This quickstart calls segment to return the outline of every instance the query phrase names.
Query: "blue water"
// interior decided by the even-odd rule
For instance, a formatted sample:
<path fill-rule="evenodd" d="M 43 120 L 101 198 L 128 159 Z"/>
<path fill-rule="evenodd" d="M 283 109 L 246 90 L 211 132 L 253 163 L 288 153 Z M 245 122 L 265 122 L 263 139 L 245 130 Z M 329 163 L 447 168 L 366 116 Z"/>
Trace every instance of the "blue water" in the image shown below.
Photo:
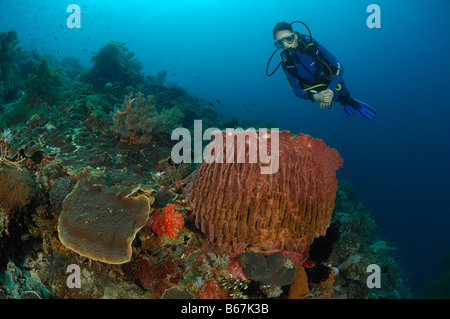
<path fill-rule="evenodd" d="M 88 67 L 92 54 L 111 41 L 123 41 L 143 64 L 143 71 L 152 75 L 167 69 L 167 80 L 208 101 L 221 100 L 225 116 L 243 116 L 255 117 L 262 121 L 274 121 L 277 127 L 323 139 L 327 144 L 337 149 L 346 162 L 338 173 L 338 177 L 351 182 L 355 187 L 358 197 L 377 222 L 380 236 L 398 249 L 394 252 L 418 294 L 425 279 L 440 272 L 439 261 L 450 245 L 450 222 L 448 198 L 450 191 L 450 125 L 449 79 L 450 23 L 447 16 L 450 11 L 450 2 L 446 0 L 419 1 L 355 0 L 292 1 L 246 0 L 207 1 L 165 0 L 52 1 L 2 0 L 0 4 L 0 31 L 17 30 L 21 46 L 59 59 L 73 55 Z M 290 92 L 281 69 L 271 79 L 265 76 L 266 63 L 273 51 L 272 30 L 276 22 L 302 20 L 308 24 L 314 37 L 337 57 L 345 68 L 344 80 L 353 96 L 373 106 L 377 111 L 377 118 L 370 122 L 358 117 L 347 117 L 337 103 L 331 109 L 320 109 L 318 104 L 299 99 Z M 81 29 L 68 29 L 66 7 L 74 2 L 81 6 Z M 367 5 L 377 3 L 381 10 L 381 29 L 371 29 L 366 25 Z M 272 68 L 280 61 L 276 55 Z"/>

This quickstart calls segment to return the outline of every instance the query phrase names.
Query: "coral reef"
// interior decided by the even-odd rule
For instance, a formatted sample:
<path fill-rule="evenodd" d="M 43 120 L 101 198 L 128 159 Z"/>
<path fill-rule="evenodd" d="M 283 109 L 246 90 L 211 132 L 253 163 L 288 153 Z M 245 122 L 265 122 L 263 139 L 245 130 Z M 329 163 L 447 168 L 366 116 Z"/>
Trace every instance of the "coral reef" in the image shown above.
<path fill-rule="evenodd" d="M 60 64 L 63 69 L 64 72 L 72 79 L 76 79 L 84 71 L 84 67 L 83 67 L 78 59 L 74 57 L 66 57 L 62 59 Z"/>
<path fill-rule="evenodd" d="M 185 287 L 181 289 L 178 287 L 172 287 L 165 290 L 161 298 L 162 299 L 194 299 L 194 295 L 189 292 Z"/>
<path fill-rule="evenodd" d="M 29 104 L 33 105 L 41 103 L 56 104 L 60 102 L 66 81 L 67 76 L 60 65 L 52 66 L 49 59 L 45 58 L 40 62 L 35 64 L 33 71 L 33 73 L 28 76 L 27 84 L 28 88 L 27 93 L 27 100 Z"/>
<path fill-rule="evenodd" d="M 38 110 L 33 108 L 29 105 L 25 103 L 17 103 L 11 108 L 7 109 L 0 120 L 0 125 L 11 128 L 20 128 L 24 127 L 32 115 L 41 113 L 41 108 Z"/>
<path fill-rule="evenodd" d="M 411 292 L 408 288 L 394 257 L 390 254 L 390 250 L 378 249 L 376 244 L 379 240 L 375 233 L 376 225 L 361 203 L 356 201 L 355 192 L 350 184 L 344 181 L 339 182 L 332 222 L 338 222 L 339 228 L 339 238 L 334 245 L 331 253 L 325 264 L 334 267 L 334 283 L 332 287 L 332 298 L 345 299 L 361 299 L 365 298 L 382 299 L 411 298 Z M 369 289 L 365 282 L 368 276 L 367 267 L 372 264 L 380 265 L 381 273 L 381 289 Z"/>
<path fill-rule="evenodd" d="M 17 32 L 13 30 L 6 32 L 0 32 L 0 103 L 7 103 L 12 101 L 19 95 L 19 90 L 23 84 L 20 77 L 20 67 L 18 63 L 20 50 L 15 47 L 19 43 Z"/>
<path fill-rule="evenodd" d="M 244 253 L 236 259 L 227 254 L 206 253 L 197 241 L 201 237 L 192 225 L 182 228 L 174 238 L 156 236 L 151 226 L 147 224 L 135 236 L 139 239 L 132 242 L 133 256 L 127 263 L 116 265 L 86 259 L 63 246 L 54 231 L 55 223 L 53 213 L 43 205 L 36 210 L 33 220 L 36 226 L 29 225 L 33 237 L 42 239 L 42 243 L 33 242 L 39 258 L 28 258 L 21 273 L 12 268 L 0 274 L 10 282 L 18 282 L 26 276 L 34 281 L 33 285 L 16 284 L 9 289 L 0 284 L 3 295 L 17 298 L 26 296 L 25 292 L 35 291 L 41 298 L 55 297 L 66 298 L 249 298 L 398 298 L 406 295 L 399 270 L 392 258 L 383 254 L 388 250 L 379 248 L 376 244 L 379 240 L 373 233 L 375 226 L 368 214 L 354 198 L 354 193 L 349 184 L 340 181 L 338 186 L 333 221 L 324 236 L 319 236 L 312 244 L 308 261 L 294 269 L 290 254 L 275 253 L 267 257 L 253 252 Z M 48 172 L 40 176 L 39 182 L 45 184 L 42 189 L 52 190 L 59 179 L 67 175 L 66 169 L 52 162 L 44 163 Z M 110 200 L 98 200 L 93 191 L 98 188 L 107 190 L 120 181 L 110 168 L 107 178 L 99 173 L 100 181 L 89 183 L 89 196 L 96 199 L 96 205 Z M 366 285 L 367 274 L 364 269 L 372 262 L 382 264 L 382 289 L 369 290 Z M 74 263 L 80 265 L 82 270 L 81 289 L 69 289 L 65 283 L 67 275 L 60 270 Z M 171 212 L 176 209 L 184 214 L 189 212 L 185 196 L 182 192 L 174 201 L 175 207 L 166 210 Z M 31 151 L 33 147 L 28 146 L 25 153 L 32 157 L 40 150 Z M 271 274 L 279 274 L 272 276 L 263 276 L 268 268 Z M 132 190 L 134 183 L 124 180 Z M 361 245 L 355 245 L 356 239 L 361 239 Z M 163 193 L 171 190 L 163 188 L 158 191 Z M 79 176 L 78 184 L 84 180 Z"/>
<path fill-rule="evenodd" d="M 0 269 L 0 299 L 8 298 L 19 299 L 34 299 L 55 298 L 55 295 L 37 280 L 33 278 L 12 261 L 9 261 L 4 269 Z"/>
<path fill-rule="evenodd" d="M 321 140 L 302 134 L 294 135 L 287 131 L 279 133 L 279 170 L 274 174 L 260 174 L 260 163 L 252 165 L 247 158 L 244 163 L 202 163 L 195 176 L 190 191 L 189 199 L 192 204 L 195 224 L 205 235 L 205 247 L 223 253 L 242 254 L 249 245 L 254 249 L 268 251 L 282 250 L 297 253 L 300 263 L 306 260 L 309 246 L 317 236 L 324 235 L 331 219 L 337 183 L 335 172 L 344 163 L 336 150 L 330 148 Z M 245 136 L 245 132 L 233 133 Z M 213 203 L 212 207 L 204 203 Z M 234 143 L 236 149 L 237 138 Z"/>

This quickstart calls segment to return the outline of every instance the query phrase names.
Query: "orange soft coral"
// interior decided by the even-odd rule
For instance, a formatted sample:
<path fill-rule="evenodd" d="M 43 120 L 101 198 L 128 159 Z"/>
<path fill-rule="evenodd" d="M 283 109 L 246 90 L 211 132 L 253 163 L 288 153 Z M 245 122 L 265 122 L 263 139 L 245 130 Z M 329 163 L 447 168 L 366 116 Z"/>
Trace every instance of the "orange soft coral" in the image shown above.
<path fill-rule="evenodd" d="M 181 230 L 184 226 L 184 220 L 181 214 L 177 211 L 172 211 L 176 205 L 172 204 L 167 204 L 161 213 L 161 211 L 157 211 L 153 216 L 154 221 L 153 222 L 152 228 L 160 237 L 166 235 L 171 238 L 177 237 L 177 230 Z"/>

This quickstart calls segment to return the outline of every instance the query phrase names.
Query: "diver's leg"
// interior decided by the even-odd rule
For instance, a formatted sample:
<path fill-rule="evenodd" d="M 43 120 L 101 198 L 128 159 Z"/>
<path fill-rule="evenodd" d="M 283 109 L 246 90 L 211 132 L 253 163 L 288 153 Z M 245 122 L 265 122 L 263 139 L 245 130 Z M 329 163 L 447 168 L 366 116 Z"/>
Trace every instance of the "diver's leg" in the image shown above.
<path fill-rule="evenodd" d="M 344 104 L 348 105 L 350 101 L 351 97 L 350 93 L 347 88 L 344 81 L 342 81 L 340 85 L 340 90 L 335 92 L 338 93 L 336 97 L 336 101 L 341 102 L 339 103 Z"/>
<path fill-rule="evenodd" d="M 355 110 L 351 107 L 351 98 L 352 100 L 350 93 L 347 88 L 343 80 L 340 85 L 340 90 L 335 92 L 337 93 L 333 99 L 341 103 L 343 111 L 349 116 L 354 115 L 356 114 Z"/>
<path fill-rule="evenodd" d="M 338 95 L 337 100 L 341 103 L 343 111 L 349 116 L 353 115 L 358 114 L 368 120 L 373 120 L 376 116 L 376 111 L 371 107 L 367 104 L 351 97 L 350 93 L 347 88 L 343 81 L 341 84 L 341 90 L 337 92 L 339 92 L 339 97 Z"/>

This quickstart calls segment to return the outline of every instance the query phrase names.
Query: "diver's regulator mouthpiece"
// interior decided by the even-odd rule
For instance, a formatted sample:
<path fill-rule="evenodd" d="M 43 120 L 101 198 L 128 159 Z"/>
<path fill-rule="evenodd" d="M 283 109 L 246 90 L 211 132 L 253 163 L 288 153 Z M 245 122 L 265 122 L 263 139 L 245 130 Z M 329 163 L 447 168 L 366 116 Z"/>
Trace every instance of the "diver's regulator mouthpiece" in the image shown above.
<path fill-rule="evenodd" d="M 285 56 L 287 61 L 292 61 L 292 60 L 296 53 L 296 49 L 292 47 L 288 47 L 290 48 L 285 49 L 285 54 L 286 54 Z"/>

